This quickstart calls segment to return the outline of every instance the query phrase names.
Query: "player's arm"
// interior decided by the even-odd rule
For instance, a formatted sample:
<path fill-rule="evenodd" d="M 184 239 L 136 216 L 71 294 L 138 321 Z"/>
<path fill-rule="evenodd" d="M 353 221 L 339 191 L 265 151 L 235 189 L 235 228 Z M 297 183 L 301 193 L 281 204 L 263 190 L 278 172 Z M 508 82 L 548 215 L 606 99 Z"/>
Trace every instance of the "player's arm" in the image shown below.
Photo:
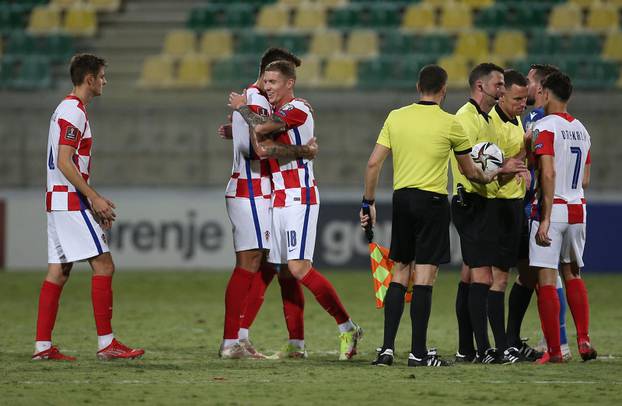
<path fill-rule="evenodd" d="M 260 139 L 251 127 L 250 131 L 253 148 L 259 158 L 272 158 L 292 160 L 302 158 L 302 159 L 313 160 L 317 154 L 318 150 L 318 146 L 316 138 L 314 137 L 309 140 L 306 145 L 289 145 L 273 141 L 272 139 Z"/>
<path fill-rule="evenodd" d="M 76 150 L 73 146 L 60 144 L 58 156 L 58 168 L 69 182 L 91 202 L 91 207 L 96 217 L 101 220 L 102 224 L 105 228 L 109 228 L 111 224 L 115 219 L 116 215 L 114 211 L 115 205 L 109 200 L 101 196 L 85 181 L 78 169 L 73 162 L 72 158 Z"/>
<path fill-rule="evenodd" d="M 384 162 L 391 152 L 391 149 L 381 144 L 377 143 L 374 148 L 367 163 L 364 180 L 364 199 L 368 201 L 374 201 L 376 189 L 380 173 Z M 376 221 L 376 214 L 375 205 L 373 202 L 370 206 L 370 215 L 364 215 L 362 208 L 359 214 L 361 225 L 364 229 L 370 220 L 372 225 L 374 225 Z"/>
<path fill-rule="evenodd" d="M 243 94 L 239 94 L 232 92 L 229 97 L 229 107 L 239 112 L 249 126 L 255 133 L 261 141 L 266 138 L 270 134 L 283 131 L 287 128 L 287 126 L 283 119 L 273 113 L 271 116 L 263 116 L 254 112 L 246 103 L 247 101 L 245 91 Z"/>
<path fill-rule="evenodd" d="M 589 187 L 590 181 L 590 170 L 591 164 L 587 163 L 586 164 L 584 168 L 584 174 L 582 182 L 582 185 L 583 189 L 587 189 Z"/>
<path fill-rule="evenodd" d="M 476 183 L 485 184 L 492 182 L 498 175 L 512 175 L 526 171 L 527 169 L 523 161 L 513 158 L 507 159 L 504 163 L 502 167 L 487 175 L 482 169 L 482 168 L 475 164 L 469 153 L 458 153 L 455 154 L 461 173 L 469 180 Z"/>
<path fill-rule="evenodd" d="M 540 198 L 541 202 L 541 211 L 540 224 L 536 236 L 536 242 L 542 246 L 550 246 L 551 241 L 548 234 L 553 203 L 555 187 L 555 178 L 554 155 L 542 155 L 538 157 L 539 161 L 539 171 L 540 173 L 539 182 L 541 189 L 541 194 Z"/>

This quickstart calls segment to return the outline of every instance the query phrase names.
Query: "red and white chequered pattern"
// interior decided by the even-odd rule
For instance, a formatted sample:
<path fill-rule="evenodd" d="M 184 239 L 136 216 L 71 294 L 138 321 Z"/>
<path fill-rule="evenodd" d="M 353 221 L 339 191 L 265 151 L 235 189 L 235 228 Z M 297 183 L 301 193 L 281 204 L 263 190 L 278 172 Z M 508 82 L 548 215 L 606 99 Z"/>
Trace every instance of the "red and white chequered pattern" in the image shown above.
<path fill-rule="evenodd" d="M 79 192 L 66 178 L 58 167 L 58 153 L 60 145 L 67 145 L 76 149 L 72 158 L 73 162 L 88 184 L 90 176 L 92 136 L 85 108 L 80 99 L 70 94 L 59 104 L 51 118 L 48 139 L 48 145 L 46 157 L 47 169 L 46 211 L 76 211 L 86 208 L 86 199 L 81 200 Z"/>
<path fill-rule="evenodd" d="M 585 166 L 591 163 L 590 147 L 591 143 L 589 134 L 579 120 L 566 113 L 560 113 L 547 116 L 536 123 L 534 133 L 534 155 L 539 156 L 548 155 L 554 157 L 555 171 L 555 188 L 553 205 L 551 215 L 551 222 L 566 222 L 570 224 L 584 223 L 586 218 L 586 204 L 582 182 L 585 171 Z M 532 207 L 532 218 L 538 221 L 541 211 L 540 204 L 535 197 L 535 203 Z M 538 185 L 537 190 L 539 196 L 540 189 Z"/>
<path fill-rule="evenodd" d="M 294 205 L 307 204 L 319 204 L 319 193 L 313 171 L 313 160 L 300 159 L 287 161 L 282 159 L 270 159 L 270 167 L 272 175 L 273 197 L 273 207 L 286 207 Z M 278 136 L 275 141 L 291 145 L 305 145 L 314 135 L 314 123 L 312 113 L 305 103 L 297 99 L 293 99 L 275 110 L 274 114 L 284 120 L 287 125 L 287 130 Z"/>

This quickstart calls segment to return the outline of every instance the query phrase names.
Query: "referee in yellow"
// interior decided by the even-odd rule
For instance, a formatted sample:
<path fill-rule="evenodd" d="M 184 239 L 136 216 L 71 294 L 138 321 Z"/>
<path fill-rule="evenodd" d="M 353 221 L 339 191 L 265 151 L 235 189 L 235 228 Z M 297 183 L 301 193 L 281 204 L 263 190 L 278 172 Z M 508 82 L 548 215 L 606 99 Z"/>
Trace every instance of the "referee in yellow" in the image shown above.
<path fill-rule="evenodd" d="M 524 164 L 517 160 L 510 160 L 496 173 L 487 175 L 475 165 L 469 153 L 472 146 L 463 129 L 455 117 L 439 108 L 446 95 L 447 72 L 437 65 L 428 65 L 420 70 L 417 86 L 421 98 L 418 102 L 393 111 L 388 115 L 367 165 L 363 205 L 370 207 L 370 215 L 360 212 L 361 226 L 374 225 L 376 215 L 374 202 L 379 173 L 386 158 L 392 153 L 394 170 L 391 244 L 390 257 L 394 262 L 392 281 L 385 296 L 384 343 L 373 365 L 387 366 L 392 364 L 395 338 L 404 307 L 404 298 L 410 275 L 414 272 L 413 298 L 410 310 L 413 334 L 411 351 L 408 361 L 408 366 L 445 366 L 450 364 L 439 358 L 435 352 L 429 352 L 426 345 L 427 327 L 431 309 L 432 289 L 440 264 L 449 262 L 449 231 L 450 213 L 447 194 L 449 156 L 452 150 L 464 175 L 473 182 L 488 183 L 499 173 L 512 173 L 524 170 Z"/>

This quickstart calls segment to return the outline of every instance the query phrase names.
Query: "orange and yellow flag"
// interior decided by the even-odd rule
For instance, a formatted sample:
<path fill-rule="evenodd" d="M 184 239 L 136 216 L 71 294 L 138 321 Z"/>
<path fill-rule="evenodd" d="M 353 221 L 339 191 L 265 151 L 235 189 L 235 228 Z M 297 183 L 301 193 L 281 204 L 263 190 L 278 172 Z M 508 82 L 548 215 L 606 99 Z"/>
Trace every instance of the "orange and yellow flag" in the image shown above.
<path fill-rule="evenodd" d="M 389 251 L 387 248 L 372 242 L 369 246 L 371 262 L 371 268 L 374 286 L 374 291 L 377 309 L 383 308 L 384 304 L 384 300 L 388 288 L 392 278 L 393 261 L 389 257 Z M 406 302 L 410 302 L 412 299 L 412 281 L 411 279 L 405 298 Z"/>

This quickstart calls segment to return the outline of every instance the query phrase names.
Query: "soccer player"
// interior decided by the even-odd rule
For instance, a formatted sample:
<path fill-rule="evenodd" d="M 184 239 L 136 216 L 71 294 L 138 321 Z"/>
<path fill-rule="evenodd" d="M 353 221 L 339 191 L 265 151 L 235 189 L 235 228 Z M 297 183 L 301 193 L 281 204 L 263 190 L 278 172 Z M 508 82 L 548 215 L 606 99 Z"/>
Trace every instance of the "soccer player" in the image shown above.
<path fill-rule="evenodd" d="M 461 171 L 467 179 L 479 183 L 490 183 L 498 173 L 511 171 L 510 164 L 492 174 L 485 175 L 481 167 L 476 166 L 469 154 L 472 146 L 470 141 L 456 117 L 442 110 L 440 106 L 446 95 L 447 72 L 438 65 L 428 65 L 421 69 L 417 84 L 420 100 L 416 103 L 390 112 L 384 124 L 368 162 L 365 177 L 365 187 L 362 204 L 370 207 L 369 216 L 360 211 L 361 225 L 373 224 L 376 218 L 375 193 L 381 168 L 388 155 L 393 154 L 394 182 L 390 259 L 394 261 L 392 280 L 386 293 L 384 312 L 384 342 L 373 365 L 386 366 L 393 364 L 395 339 L 404 307 L 404 298 L 409 280 L 414 272 L 413 297 L 410 310 L 412 329 L 412 345 L 408 360 L 408 366 L 425 366 L 434 367 L 450 365 L 447 361 L 440 359 L 434 351 L 428 351 L 426 340 L 432 301 L 432 290 L 439 266 L 450 261 L 449 233 L 450 213 L 447 197 L 447 163 L 452 150 Z"/>
<path fill-rule="evenodd" d="M 70 74 L 74 90 L 58 105 L 51 118 L 48 138 L 47 157 L 47 188 L 46 197 L 48 248 L 48 271 L 40 291 L 37 322 L 34 360 L 54 360 L 75 361 L 75 357 L 63 354 L 57 347 L 52 345 L 52 332 L 56 319 L 62 288 L 68 280 L 74 261 L 88 261 L 93 271 L 91 295 L 98 339 L 97 357 L 101 360 L 138 358 L 144 354 L 144 349 L 132 349 L 120 343 L 114 336 L 111 325 L 112 313 L 112 279 L 115 268 L 103 229 L 109 229 L 115 219 L 114 204 L 98 193 L 90 184 L 91 151 L 93 139 L 85 107 L 93 98 L 101 95 L 106 84 L 104 59 L 88 54 L 78 54 L 71 59 Z"/>
<path fill-rule="evenodd" d="M 557 269 L 559 264 L 566 286 L 568 302 L 576 327 L 579 353 L 584 361 L 595 359 L 597 354 L 591 344 L 589 336 L 589 305 L 586 288 L 580 273 L 583 262 L 582 257 L 585 241 L 586 204 L 583 190 L 589 185 L 591 160 L 590 155 L 590 136 L 582 123 L 567 112 L 567 105 L 572 93 L 572 85 L 569 77 L 562 72 L 554 72 L 547 76 L 542 83 L 544 108 L 546 117 L 536 123 L 533 132 L 533 151 L 537 161 L 538 179 L 537 202 L 532 211 L 530 230 L 530 266 L 538 272 L 538 306 L 542 327 L 547 343 L 547 352 L 537 363 L 558 363 L 564 361 L 560 346 L 560 304 L 556 289 Z"/>
<path fill-rule="evenodd" d="M 273 187 L 272 197 L 273 207 L 272 227 L 273 239 L 268 262 L 279 264 L 286 263 L 293 276 L 312 292 L 319 303 L 337 322 L 340 334 L 340 360 L 347 360 L 356 354 L 358 342 L 362 336 L 362 329 L 352 321 L 331 283 L 312 266 L 319 206 L 319 195 L 313 172 L 313 161 L 299 155 L 293 155 L 285 159 L 270 159 Z M 296 79 L 295 66 L 288 61 L 277 61 L 267 65 L 264 76 L 264 86 L 270 102 L 274 107 L 274 113 L 269 117 L 262 116 L 252 111 L 247 105 L 244 95 L 230 94 L 230 106 L 243 116 L 256 136 L 252 137 L 254 150 L 261 157 L 268 157 L 275 151 L 288 145 L 302 145 L 309 142 L 314 142 L 314 122 L 312 112 L 304 102 L 294 97 L 294 90 Z M 274 140 L 267 136 L 275 133 Z"/>
<path fill-rule="evenodd" d="M 232 174 L 225 193 L 227 211 L 233 228 L 234 248 L 236 252 L 236 264 L 225 294 L 225 323 L 223 340 L 219 353 L 222 358 L 264 358 L 255 349 L 249 340 L 249 329 L 262 304 L 265 291 L 275 274 L 274 267 L 265 262 L 267 252 L 270 248 L 271 228 L 271 180 L 268 160 L 259 158 L 251 144 L 249 128 L 244 119 L 237 111 L 232 114 L 231 132 L 233 139 L 234 160 Z M 304 356 L 303 315 L 304 297 L 300 286 L 287 270 L 283 270 L 279 276 L 283 299 L 285 316 L 290 336 L 290 346 L 297 345 L 288 352 L 288 356 Z M 300 60 L 286 50 L 270 47 L 261 58 L 258 80 L 245 90 L 249 109 L 258 114 L 266 117 L 271 114 L 272 108 L 266 97 L 262 80 L 265 68 L 270 62 L 286 59 L 299 66 Z M 293 146 L 284 144 L 281 149 L 290 154 L 299 154 L 308 158 L 313 158 L 317 149 L 312 145 Z"/>

